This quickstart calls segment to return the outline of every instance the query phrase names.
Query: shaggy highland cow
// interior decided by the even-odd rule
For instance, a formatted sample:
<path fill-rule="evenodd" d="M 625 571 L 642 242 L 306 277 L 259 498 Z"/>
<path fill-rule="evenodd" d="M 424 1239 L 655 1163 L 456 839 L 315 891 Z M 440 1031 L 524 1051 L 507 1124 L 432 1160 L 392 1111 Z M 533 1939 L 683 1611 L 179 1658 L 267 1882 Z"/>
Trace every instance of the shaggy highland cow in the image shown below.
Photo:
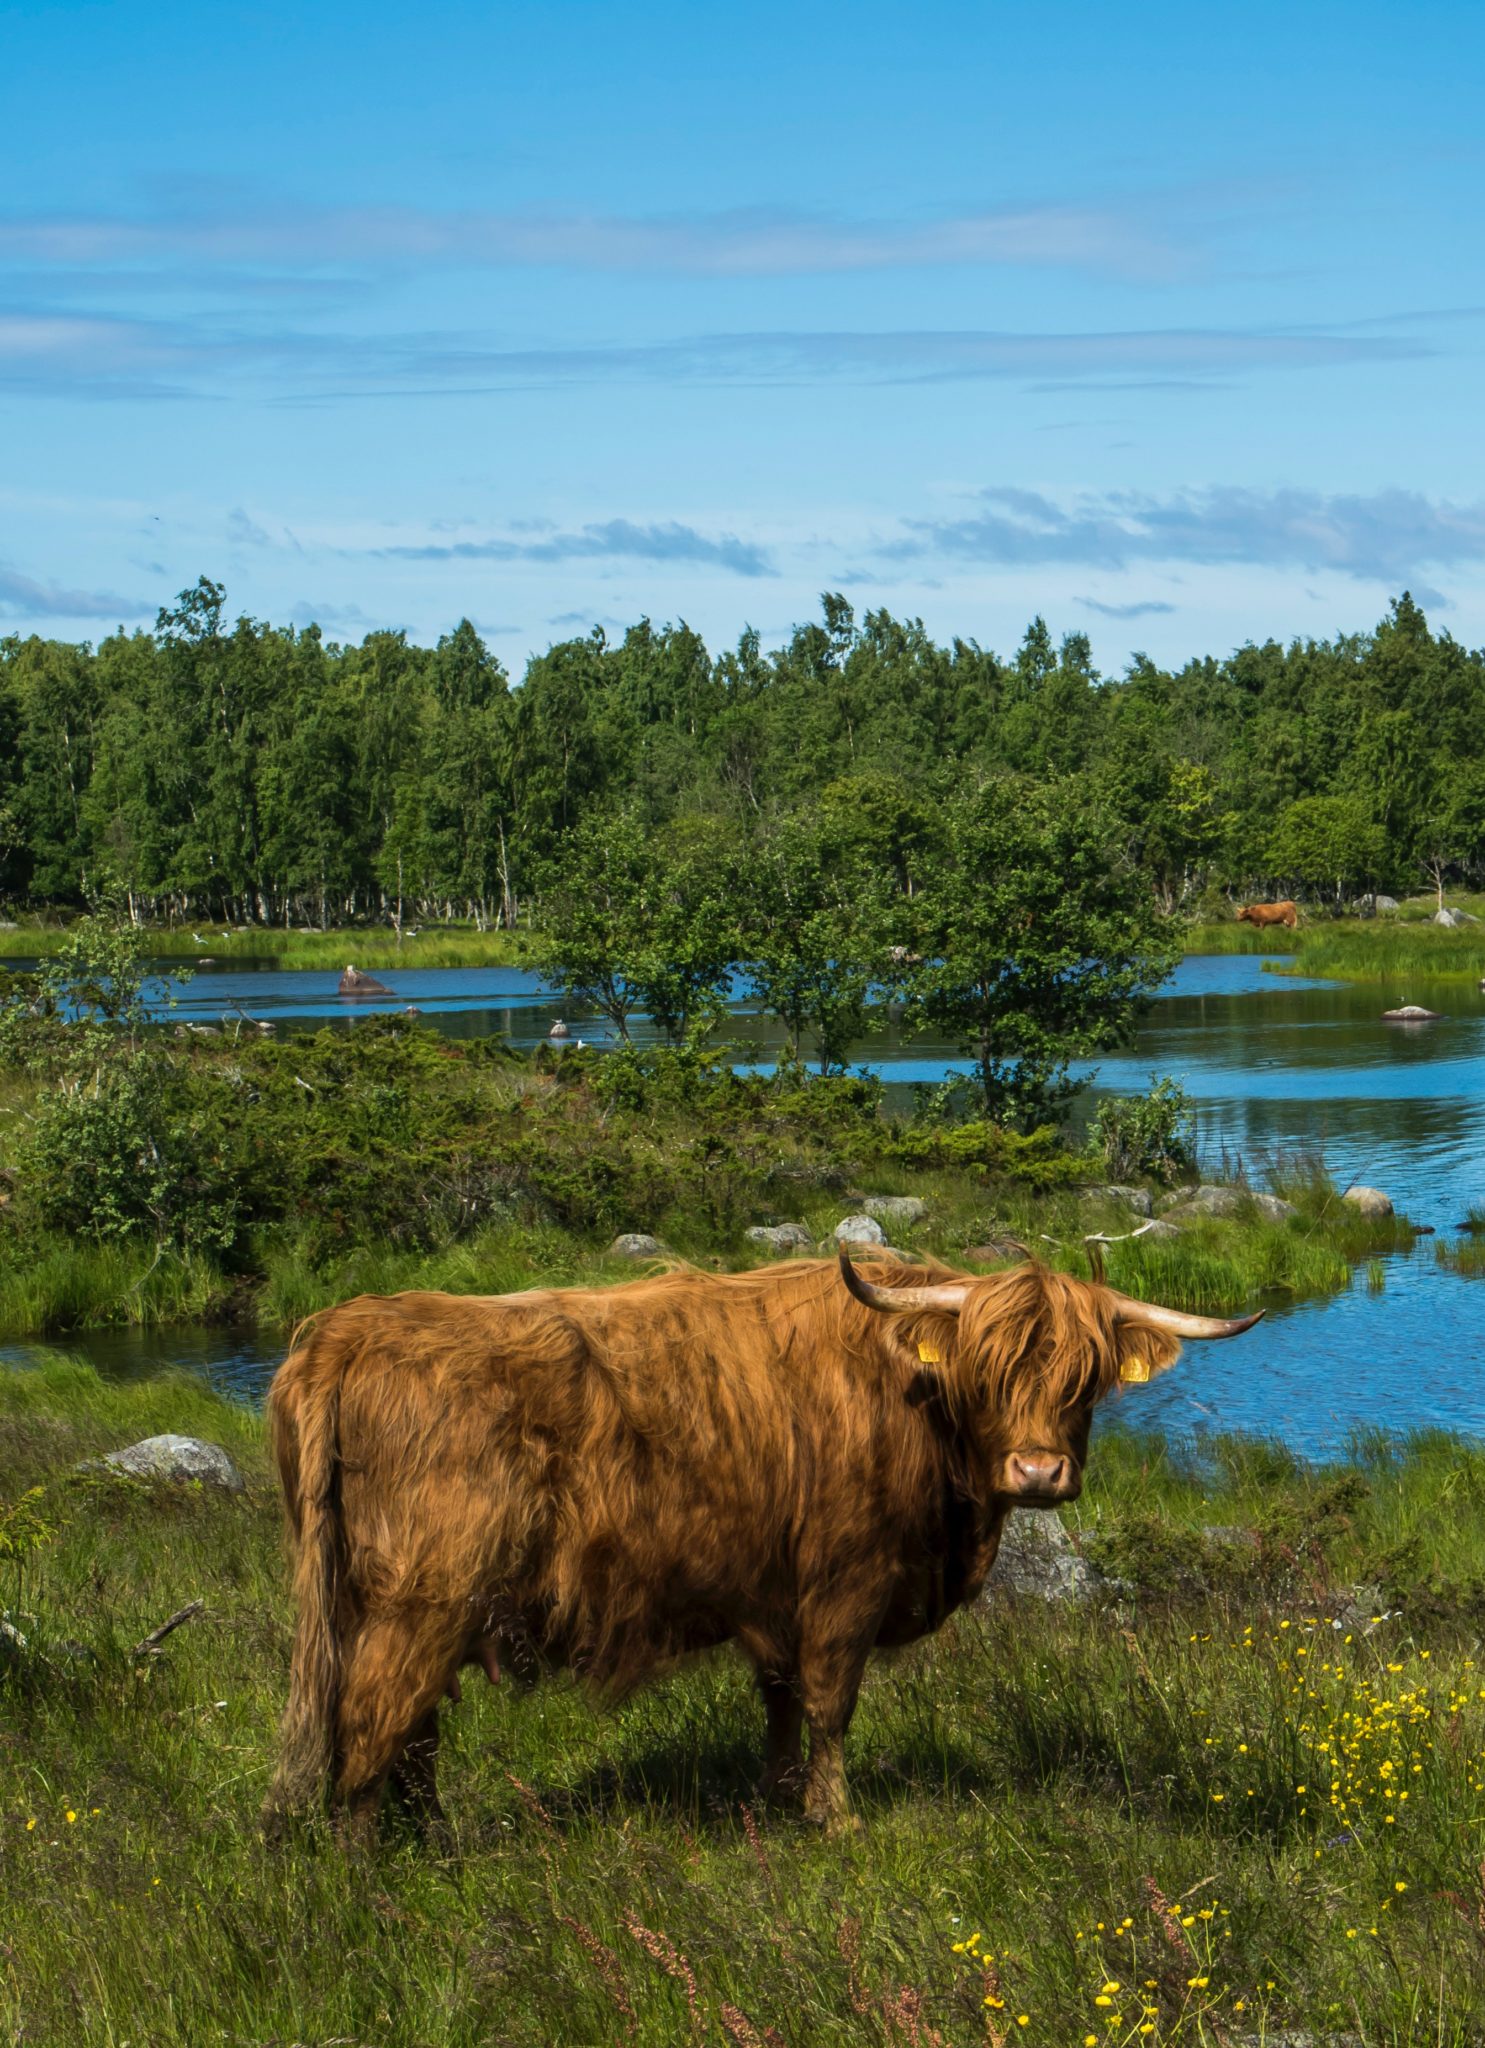
<path fill-rule="evenodd" d="M 295 1551 L 299 1613 L 281 1757 L 267 1812 L 273 1824 L 326 1798 L 353 1829 L 371 1829 L 387 1780 L 425 1824 L 441 1823 L 434 1779 L 438 1712 L 466 1664 L 525 1676 L 566 1665 L 617 1695 L 680 1657 L 733 1640 L 755 1668 L 767 1720 L 766 1792 L 801 1792 L 807 1816 L 830 1827 L 849 1823 L 842 1745 L 871 1649 L 921 1638 L 981 1589 L 1012 1507 L 1048 1507 L 1078 1497 L 1094 1405 L 1123 1378 L 1145 1378 L 1175 1362 L 1181 1338 L 1231 1337 L 1256 1322 L 1180 1314 L 1026 1263 L 981 1278 L 881 1262 L 867 1280 L 843 1257 L 724 1277 L 684 1269 L 614 1287 L 471 1299 L 430 1293 L 358 1298 L 309 1320 L 273 1381 L 269 1411 Z"/>

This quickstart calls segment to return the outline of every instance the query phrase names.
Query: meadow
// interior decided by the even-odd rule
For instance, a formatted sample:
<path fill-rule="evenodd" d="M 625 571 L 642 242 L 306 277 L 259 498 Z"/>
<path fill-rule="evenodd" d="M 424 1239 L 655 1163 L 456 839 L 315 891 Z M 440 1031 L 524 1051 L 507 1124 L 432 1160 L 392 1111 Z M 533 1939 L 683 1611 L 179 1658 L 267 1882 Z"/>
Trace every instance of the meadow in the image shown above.
<path fill-rule="evenodd" d="M 480 927 L 463 920 L 405 926 L 401 934 L 385 922 L 316 930 L 260 925 L 223 930 L 210 924 L 194 929 L 179 925 L 149 924 L 138 928 L 141 950 L 152 960 L 186 964 L 197 962 L 267 961 L 282 969 L 342 970 L 349 961 L 365 972 L 391 968 L 448 968 L 522 965 L 525 951 L 520 935 L 495 926 Z M 0 933 L 0 957 L 26 962 L 53 957 L 66 947 L 72 926 L 62 921 L 25 920 Z"/>
<path fill-rule="evenodd" d="M 830 1842 L 753 1801 L 762 1722 L 742 1667 L 724 1652 L 604 1711 L 564 1680 L 528 1692 L 470 1684 L 447 1717 L 443 1776 L 455 1847 L 439 1856 L 389 1822 L 374 1854 L 350 1857 L 315 1831 L 270 1852 L 255 1827 L 286 1677 L 290 1621 L 275 1493 L 258 1416 L 185 1379 L 106 1385 L 83 1368 L 57 1364 L 0 1375 L 0 1601 L 11 1629 L 0 1642 L 0 2039 L 105 2048 L 301 2043 L 453 2048 L 499 2043 L 933 2044 L 1278 2043 L 1296 2029 L 1372 2043 L 1475 2042 L 1485 1994 L 1485 1652 L 1485 1453 L 1443 1437 L 1360 1442 L 1342 1464 L 1310 1469 L 1273 1445 L 1218 1438 L 1188 1452 L 1102 1424 L 1070 1535 L 1113 1581 L 1087 1606 L 997 1600 L 958 1617 L 925 1646 L 874 1662 L 848 1744 L 860 1837 Z M 80 1459 L 168 1428 L 227 1446 L 250 1482 L 241 1497 L 78 1474 Z M 204 1609 L 150 1654 L 143 1639 L 192 1599 Z"/>

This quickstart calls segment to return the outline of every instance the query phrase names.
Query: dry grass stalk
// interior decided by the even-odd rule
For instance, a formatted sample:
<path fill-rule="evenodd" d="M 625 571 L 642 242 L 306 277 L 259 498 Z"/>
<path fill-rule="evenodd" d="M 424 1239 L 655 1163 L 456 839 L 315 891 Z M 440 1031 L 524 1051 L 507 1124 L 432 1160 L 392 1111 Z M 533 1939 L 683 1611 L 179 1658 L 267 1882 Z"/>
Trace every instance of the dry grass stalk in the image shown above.
<path fill-rule="evenodd" d="M 693 2034 L 698 2035 L 703 2031 L 703 2019 L 695 1975 L 686 1957 L 680 1953 L 664 1934 L 647 1927 L 633 1915 L 626 1913 L 623 1917 L 626 1929 L 634 1940 L 684 1989 Z"/>

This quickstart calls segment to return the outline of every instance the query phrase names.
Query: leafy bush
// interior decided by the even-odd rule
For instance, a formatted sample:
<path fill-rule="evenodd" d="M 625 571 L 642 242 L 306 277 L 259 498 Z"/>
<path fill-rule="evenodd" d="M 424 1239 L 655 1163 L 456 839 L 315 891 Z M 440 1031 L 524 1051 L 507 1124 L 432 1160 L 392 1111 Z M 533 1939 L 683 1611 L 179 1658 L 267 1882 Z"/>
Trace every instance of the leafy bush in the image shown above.
<path fill-rule="evenodd" d="M 211 1119 L 194 1117 L 172 1088 L 168 1061 L 144 1050 L 101 1067 L 90 1080 L 67 1080 L 42 1093 L 19 1163 L 28 1205 L 43 1227 L 103 1239 L 146 1235 L 165 1248 L 226 1252 L 234 1245 L 241 1218 L 239 1190 L 231 1159 L 213 1133 Z"/>
<path fill-rule="evenodd" d="M 1150 1090 L 1144 1097 L 1109 1097 L 1100 1102 L 1094 1121 L 1094 1138 L 1112 1179 L 1122 1182 L 1147 1177 L 1171 1179 L 1194 1170 L 1196 1141 L 1195 1116 L 1185 1091 L 1172 1077 L 1152 1077 Z"/>

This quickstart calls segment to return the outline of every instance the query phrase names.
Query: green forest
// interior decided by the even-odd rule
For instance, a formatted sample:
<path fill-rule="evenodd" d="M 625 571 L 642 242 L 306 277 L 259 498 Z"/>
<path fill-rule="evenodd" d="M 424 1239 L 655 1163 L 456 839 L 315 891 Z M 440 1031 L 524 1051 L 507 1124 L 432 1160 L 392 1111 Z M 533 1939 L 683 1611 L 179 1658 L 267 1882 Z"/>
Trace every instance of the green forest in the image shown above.
<path fill-rule="evenodd" d="M 938 645 L 919 622 L 853 608 L 835 593 L 774 652 L 751 631 L 716 656 L 689 627 L 640 621 L 615 641 L 598 628 L 533 657 L 515 684 L 466 620 L 428 649 L 393 631 L 371 632 L 358 647 L 228 614 L 226 589 L 204 577 L 145 631 L 77 645 L 33 637 L 0 639 L 0 902 L 11 912 L 84 905 L 112 891 L 140 921 L 301 927 L 448 917 L 513 928 L 573 871 L 573 852 L 617 830 L 693 865 L 725 856 L 741 871 L 849 869 L 853 890 L 911 905 L 938 858 L 956 803 L 992 784 L 1032 807 L 1044 835 L 1070 814 L 1147 887 L 1156 909 L 1216 915 L 1237 895 L 1292 895 L 1323 911 L 1372 888 L 1402 893 L 1485 877 L 1485 655 L 1435 631 L 1405 593 L 1371 633 L 1248 646 L 1167 671 L 1138 656 L 1120 678 L 1099 675 L 1085 634 L 1055 638 L 1039 617 L 1007 658 L 962 638 Z"/>

